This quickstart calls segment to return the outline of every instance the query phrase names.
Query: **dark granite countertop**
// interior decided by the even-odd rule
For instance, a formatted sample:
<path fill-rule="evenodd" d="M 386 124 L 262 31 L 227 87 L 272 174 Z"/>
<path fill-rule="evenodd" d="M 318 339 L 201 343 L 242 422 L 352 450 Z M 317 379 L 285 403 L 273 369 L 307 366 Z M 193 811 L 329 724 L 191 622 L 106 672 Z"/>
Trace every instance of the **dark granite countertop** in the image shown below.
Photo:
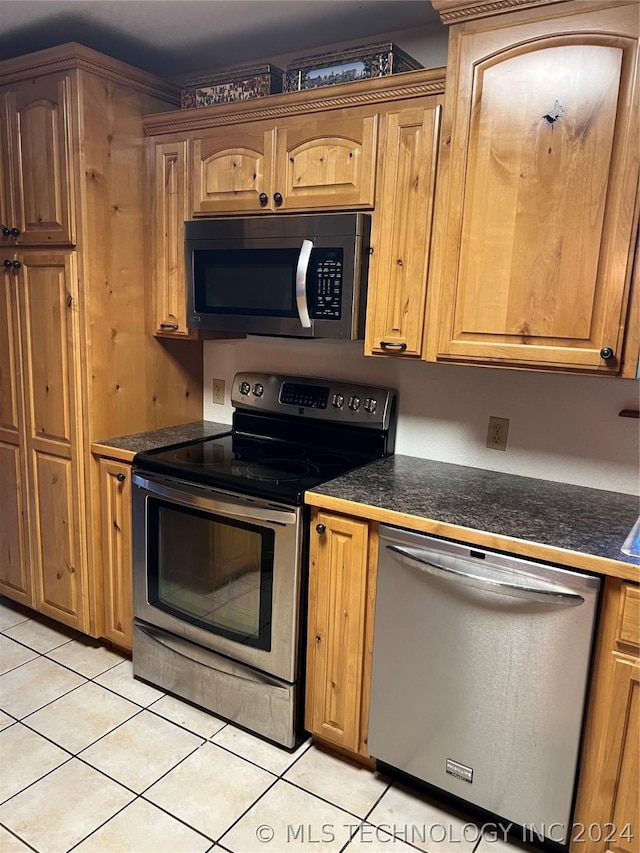
<path fill-rule="evenodd" d="M 232 425 L 202 420 L 195 422 L 144 432 L 99 441 L 94 443 L 100 445 L 134 453 L 191 440 L 208 437 L 218 434 L 228 432 Z"/>
<path fill-rule="evenodd" d="M 376 461 L 315 488 L 312 493 L 443 523 L 636 565 L 640 565 L 640 559 L 622 554 L 620 548 L 639 515 L 640 501 L 636 496 L 491 471 L 401 455 Z"/>

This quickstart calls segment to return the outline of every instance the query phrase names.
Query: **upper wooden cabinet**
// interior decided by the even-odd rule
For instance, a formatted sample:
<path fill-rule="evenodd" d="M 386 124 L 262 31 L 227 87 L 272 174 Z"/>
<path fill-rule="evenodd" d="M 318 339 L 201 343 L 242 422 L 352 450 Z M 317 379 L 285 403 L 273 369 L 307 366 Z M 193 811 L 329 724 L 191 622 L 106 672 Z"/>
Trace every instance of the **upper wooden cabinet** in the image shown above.
<path fill-rule="evenodd" d="M 439 133 L 440 106 L 435 98 L 389 113 L 385 118 L 383 141 L 380 148 L 378 193 L 372 227 L 365 353 L 420 357 L 422 353 L 426 294 Z"/>
<path fill-rule="evenodd" d="M 374 195 L 377 115 L 342 118 L 321 114 L 309 121 L 296 120 L 239 125 L 210 132 L 205 136 L 191 140 L 192 156 L 193 215 L 252 213 L 293 210 L 336 209 L 373 207 Z"/>
<path fill-rule="evenodd" d="M 17 82 L 3 89 L 1 101 L 2 121 L 2 137 L 0 145 L 4 150 L 4 186 L 1 192 L 0 209 L 2 216 L 0 239 L 2 243 L 35 246 L 58 246 L 71 245 L 76 242 L 72 173 L 70 168 L 72 83 L 71 74 L 64 73 Z"/>
<path fill-rule="evenodd" d="M 638 176 L 638 3 L 571 1 L 457 23 L 451 27 L 431 273 L 426 345 L 428 359 L 574 370 L 616 374 L 620 372 L 637 220 Z"/>

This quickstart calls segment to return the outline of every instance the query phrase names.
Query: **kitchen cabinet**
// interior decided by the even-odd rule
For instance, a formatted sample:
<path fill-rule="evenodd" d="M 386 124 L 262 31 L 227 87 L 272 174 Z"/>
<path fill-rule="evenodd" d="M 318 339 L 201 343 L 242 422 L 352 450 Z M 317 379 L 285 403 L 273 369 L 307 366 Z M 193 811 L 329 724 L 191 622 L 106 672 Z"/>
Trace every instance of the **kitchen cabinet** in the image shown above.
<path fill-rule="evenodd" d="M 192 140 L 193 216 L 219 214 L 250 213 L 296 210 L 371 208 L 374 201 L 377 115 L 340 117 L 320 113 L 307 121 L 299 119 L 241 124 L 213 131 Z"/>
<path fill-rule="evenodd" d="M 608 577 L 605 584 L 598 644 L 592 679 L 591 698 L 584 744 L 584 754 L 576 807 L 572 852 L 595 853 L 630 853 L 638 849 L 638 835 L 640 824 L 640 586 Z"/>
<path fill-rule="evenodd" d="M 64 45 L 0 63 L 2 206 L 6 224 L 15 223 L 20 233 L 4 240 L 1 258 L 2 302 L 0 309 L 0 518 L 12 520 L 8 528 L 1 524 L 0 592 L 81 631 L 102 635 L 101 578 L 97 553 L 100 526 L 99 473 L 92 464 L 91 441 L 193 420 L 201 415 L 202 395 L 201 346 L 180 351 L 178 342 L 160 343 L 147 333 L 148 286 L 144 277 L 149 266 L 141 238 L 145 226 L 141 114 L 177 103 L 177 90 L 150 75 L 78 45 Z"/>
<path fill-rule="evenodd" d="M 451 19 L 448 59 L 425 344 L 427 360 L 575 371 L 619 375 L 627 328 L 633 323 L 628 307 L 638 210 L 638 18 L 636 2 L 587 2 L 572 0 L 505 12 L 507 4 L 467 3 L 433 0 L 445 20 Z"/>
<path fill-rule="evenodd" d="M 197 331 L 188 329 L 186 323 L 186 290 L 184 248 L 184 221 L 190 218 L 188 203 L 187 143 L 183 141 L 168 143 L 156 143 L 151 141 L 147 158 L 151 164 L 150 185 L 150 212 L 153 224 L 150 230 L 153 285 L 154 334 L 181 338 L 189 338 L 197 335 Z"/>
<path fill-rule="evenodd" d="M 133 597 L 132 582 L 131 480 L 131 465 L 121 461 L 100 457 L 98 461 L 101 515 L 100 538 L 100 555 L 102 563 L 103 636 L 123 648 L 130 650 L 132 646 Z"/>
<path fill-rule="evenodd" d="M 367 521 L 313 509 L 311 519 L 307 670 L 305 727 L 322 741 L 368 759 L 367 740 L 377 553 L 377 531 Z"/>
<path fill-rule="evenodd" d="M 385 133 L 379 159 L 379 187 L 372 229 L 367 311 L 365 354 L 381 354 L 420 357 L 422 353 L 426 293 L 439 133 L 440 106 L 432 100 L 389 113 L 385 118 Z"/>
<path fill-rule="evenodd" d="M 71 140 L 72 80 L 68 71 L 13 83 L 2 89 L 2 140 L 0 144 L 7 154 L 3 159 L 4 179 L 0 194 L 0 211 L 2 215 L 0 245 L 39 246 L 62 246 L 75 244 L 76 239 L 71 164 Z"/>

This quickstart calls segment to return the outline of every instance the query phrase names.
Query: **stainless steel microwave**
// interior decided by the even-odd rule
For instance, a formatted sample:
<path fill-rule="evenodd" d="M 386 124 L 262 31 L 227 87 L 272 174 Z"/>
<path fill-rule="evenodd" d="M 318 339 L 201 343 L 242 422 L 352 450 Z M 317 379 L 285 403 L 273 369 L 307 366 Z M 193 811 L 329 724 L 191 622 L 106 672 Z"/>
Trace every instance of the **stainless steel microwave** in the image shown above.
<path fill-rule="evenodd" d="M 187 284 L 187 323 L 189 328 L 309 338 L 355 339 L 363 337 L 370 235 L 370 215 L 361 213 L 257 216 L 244 218 L 214 218 L 185 222 L 185 253 Z"/>

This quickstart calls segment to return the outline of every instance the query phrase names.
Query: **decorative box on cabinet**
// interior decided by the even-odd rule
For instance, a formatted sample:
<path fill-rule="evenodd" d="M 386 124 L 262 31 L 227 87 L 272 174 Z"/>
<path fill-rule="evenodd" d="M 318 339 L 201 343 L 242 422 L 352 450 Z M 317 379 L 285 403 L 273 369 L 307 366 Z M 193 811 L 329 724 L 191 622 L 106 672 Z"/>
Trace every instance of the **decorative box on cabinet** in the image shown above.
<path fill-rule="evenodd" d="M 368 759 L 367 742 L 377 559 L 377 527 L 363 520 L 314 509 L 311 515 L 311 530 L 305 727 L 321 741 Z"/>
<path fill-rule="evenodd" d="M 100 437 L 121 435 L 192 420 L 202 412 L 202 348 L 164 346 L 147 334 L 148 264 L 140 242 L 145 222 L 143 203 L 144 180 L 141 115 L 179 102 L 179 90 L 142 71 L 73 43 L 1 62 L 0 207 L 9 235 L 2 235 L 2 303 L 0 307 L 0 352 L 11 373 L 0 372 L 0 516 L 17 522 L 7 533 L 1 523 L 0 540 L 11 547 L 0 551 L 0 592 L 82 631 L 99 633 L 101 586 L 94 533 L 99 523 L 97 471 L 91 463 L 90 442 Z"/>
<path fill-rule="evenodd" d="M 638 585 L 607 577 L 605 585 L 596 655 L 593 674 L 575 816 L 571 853 L 632 853 L 637 850 L 640 830 L 640 589 Z"/>
<path fill-rule="evenodd" d="M 511 12 L 514 4 L 433 0 L 446 23 L 451 23 L 436 209 L 425 348 L 427 359 L 619 375 L 628 315 L 628 303 L 638 212 L 638 2 L 568 0 L 561 3 L 530 2 Z"/>

